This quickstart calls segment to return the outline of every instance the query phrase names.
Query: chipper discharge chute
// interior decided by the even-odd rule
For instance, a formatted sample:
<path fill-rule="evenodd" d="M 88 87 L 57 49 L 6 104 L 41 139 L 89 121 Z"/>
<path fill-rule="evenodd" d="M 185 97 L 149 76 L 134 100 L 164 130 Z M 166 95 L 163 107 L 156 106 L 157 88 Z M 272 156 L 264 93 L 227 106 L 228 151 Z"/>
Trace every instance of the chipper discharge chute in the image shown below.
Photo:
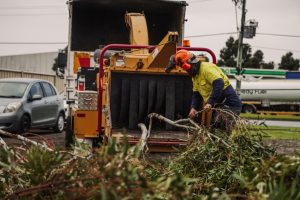
<path fill-rule="evenodd" d="M 77 91 L 77 101 L 79 106 L 73 109 L 74 123 L 74 133 L 77 138 L 82 138 L 95 140 L 100 137 L 114 137 L 121 142 L 127 134 L 128 140 L 131 144 L 137 143 L 141 136 L 141 132 L 138 127 L 139 123 L 149 124 L 148 113 L 158 113 L 172 120 L 187 118 L 190 107 L 192 92 L 192 83 L 190 78 L 182 69 L 177 68 L 170 73 L 165 73 L 165 68 L 168 64 L 171 55 L 181 48 L 183 31 L 185 4 L 176 2 L 170 4 L 165 1 L 160 1 L 165 3 L 165 9 L 170 5 L 177 6 L 176 13 L 170 13 L 164 18 L 159 19 L 158 16 L 164 16 L 162 12 L 156 4 L 151 5 L 147 3 L 148 7 L 143 7 L 146 12 L 128 12 L 124 11 L 126 28 L 129 30 L 129 44 L 110 44 L 102 47 L 93 58 L 99 62 L 99 67 L 95 70 L 100 73 L 94 81 L 98 84 L 93 84 L 86 78 L 91 77 L 85 70 L 78 71 L 77 80 L 78 90 L 80 87 L 80 79 L 84 80 L 85 91 Z M 184 131 L 176 129 L 170 125 L 156 120 L 153 124 L 150 138 L 148 140 L 148 145 L 151 151 L 156 151 L 160 152 L 173 151 L 172 147 L 185 144 L 186 139 L 186 135 Z M 207 51 L 215 61 L 215 56 L 209 49 L 203 48 L 186 48 L 195 51 Z M 86 109 L 85 104 L 91 105 L 98 98 L 97 105 L 97 109 Z M 165 32 L 162 40 L 155 46 L 149 46 L 155 41 L 157 41 L 157 35 L 161 35 Z M 91 91 L 93 87 L 88 87 L 88 85 L 97 85 L 98 91 Z M 161 31 L 156 25 L 162 27 Z M 122 10 L 119 6 L 118 13 Z M 170 19 L 170 15 L 174 17 L 174 19 Z M 172 31 L 165 31 L 166 28 Z"/>

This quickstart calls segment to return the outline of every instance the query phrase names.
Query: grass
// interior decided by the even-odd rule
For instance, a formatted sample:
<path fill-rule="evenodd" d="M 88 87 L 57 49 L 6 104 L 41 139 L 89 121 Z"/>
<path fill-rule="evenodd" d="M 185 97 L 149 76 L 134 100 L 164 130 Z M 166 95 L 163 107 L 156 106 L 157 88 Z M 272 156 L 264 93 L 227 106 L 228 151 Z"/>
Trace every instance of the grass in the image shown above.
<path fill-rule="evenodd" d="M 255 114 L 251 114 L 241 113 L 240 116 L 244 118 L 251 119 L 258 119 L 275 120 L 287 120 L 296 121 L 300 121 L 300 116 L 284 115 L 269 115 Z"/>
<path fill-rule="evenodd" d="M 290 127 L 286 127 L 270 126 L 266 127 L 262 126 L 254 126 L 253 128 L 253 133 L 257 132 L 254 129 L 259 129 L 265 133 L 266 133 L 267 136 L 266 139 L 279 139 L 283 140 L 287 139 L 292 140 L 300 140 L 300 128 Z"/>

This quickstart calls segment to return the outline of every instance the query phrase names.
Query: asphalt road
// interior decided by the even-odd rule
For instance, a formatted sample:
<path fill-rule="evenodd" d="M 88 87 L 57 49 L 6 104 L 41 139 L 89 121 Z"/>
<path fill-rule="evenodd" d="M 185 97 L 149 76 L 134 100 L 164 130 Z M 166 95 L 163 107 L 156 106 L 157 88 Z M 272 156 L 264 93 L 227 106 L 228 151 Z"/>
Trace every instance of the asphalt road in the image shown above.
<path fill-rule="evenodd" d="M 39 142 L 43 143 L 44 142 L 51 148 L 56 148 L 63 149 L 65 146 L 65 132 L 59 133 L 55 133 L 51 130 L 32 130 L 28 133 L 24 133 L 26 134 L 22 135 L 29 139 Z M 19 140 L 14 138 L 4 137 L 3 136 L 3 140 L 7 143 L 8 146 L 20 146 L 26 144 Z"/>

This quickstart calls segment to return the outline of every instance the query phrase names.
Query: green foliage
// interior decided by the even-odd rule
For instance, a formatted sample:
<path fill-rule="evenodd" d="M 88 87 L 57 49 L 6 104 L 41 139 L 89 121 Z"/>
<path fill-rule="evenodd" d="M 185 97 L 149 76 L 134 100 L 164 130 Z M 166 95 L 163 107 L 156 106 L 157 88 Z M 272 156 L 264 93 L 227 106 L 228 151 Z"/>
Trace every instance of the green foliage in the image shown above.
<path fill-rule="evenodd" d="M 256 68 L 273 69 L 274 67 L 274 62 L 265 63 L 263 59 L 264 59 L 264 54 L 261 50 L 257 50 L 252 56 L 252 49 L 250 45 L 248 44 L 243 44 L 243 55 L 242 53 L 243 60 L 242 67 L 247 68 Z M 238 44 L 238 40 L 234 40 L 234 39 L 235 38 L 231 37 L 225 43 L 226 47 L 222 48 L 220 52 L 220 60 L 218 60 L 218 66 L 236 67 L 237 65 Z"/>
<path fill-rule="evenodd" d="M 261 163 L 258 167 L 254 169 L 255 176 L 247 182 L 245 184 L 248 190 L 258 190 L 254 193 L 267 197 L 270 200 L 300 200 L 300 158 L 299 154 L 294 156 L 283 156 L 271 157 L 270 159 L 264 160 Z"/>
<path fill-rule="evenodd" d="M 230 136 L 219 131 L 215 133 L 213 138 L 204 132 L 194 135 L 189 141 L 188 145 L 177 155 L 169 160 L 153 161 L 141 159 L 139 146 L 132 147 L 126 142 L 122 145 L 118 144 L 113 140 L 109 140 L 107 145 L 103 146 L 84 158 L 76 156 L 69 152 L 59 151 L 48 151 L 33 147 L 21 150 L 7 149 L 0 148 L 0 196 L 9 199 L 111 199 L 132 199 L 159 200 L 168 199 L 173 200 L 182 199 L 187 200 L 192 199 L 207 200 L 236 199 L 268 199 L 272 200 L 287 199 L 300 199 L 300 155 L 288 156 L 275 156 L 272 148 L 261 143 L 262 135 L 258 133 L 254 135 L 245 127 L 237 127 Z"/>
<path fill-rule="evenodd" d="M 51 177 L 51 173 L 53 169 L 57 168 L 62 161 L 63 159 L 63 155 L 58 152 L 53 152 L 49 153 L 48 151 L 38 148 L 31 148 L 27 153 L 27 159 L 19 166 L 26 172 L 19 177 L 24 180 L 28 180 L 28 184 L 33 185 L 37 185 L 42 183 L 50 179 Z"/>
<path fill-rule="evenodd" d="M 220 57 L 221 59 L 217 62 L 218 66 L 225 66 L 232 67 L 236 67 L 237 63 L 238 45 L 238 40 L 234 40 L 234 39 L 235 38 L 231 37 L 226 41 L 226 47 L 223 48 L 220 52 Z M 243 66 L 248 63 L 250 62 L 251 54 L 251 48 L 249 44 L 243 44 L 243 55 L 242 53 L 243 61 L 244 61 L 242 64 Z"/>
<path fill-rule="evenodd" d="M 53 152 L 42 150 L 36 147 L 32 147 L 23 152 L 22 159 L 17 158 L 21 155 L 13 151 L 1 149 L 0 154 L 0 162 L 1 166 L 0 177 L 0 195 L 9 199 L 107 199 L 107 200 L 120 199 L 187 199 L 190 193 L 185 180 L 181 175 L 176 174 L 165 177 L 161 176 L 150 181 L 145 175 L 144 167 L 138 159 L 140 150 L 134 147 L 130 147 L 126 141 L 124 145 L 117 145 L 114 140 L 109 140 L 109 144 L 99 149 L 92 154 L 85 158 L 75 157 L 67 152 Z"/>
<path fill-rule="evenodd" d="M 259 68 L 263 65 L 263 61 L 264 55 L 262 51 L 261 50 L 257 50 L 249 60 L 249 61 L 244 63 L 244 67 L 247 68 Z"/>
<path fill-rule="evenodd" d="M 253 170 L 255 167 L 259 166 L 262 159 L 266 159 L 273 155 L 274 151 L 268 147 L 263 147 L 260 143 L 260 137 L 246 134 L 242 134 L 227 136 L 223 133 L 219 133 L 218 135 L 223 141 L 219 140 L 214 142 L 211 140 L 207 140 L 203 143 L 199 138 L 194 138 L 186 150 L 176 159 L 172 162 L 170 166 L 172 170 L 175 170 L 189 177 L 198 179 L 202 186 L 199 191 L 209 193 L 215 188 L 232 192 L 233 191 L 239 191 L 240 187 L 234 175 L 237 174 L 241 176 L 245 174 L 248 176 L 252 176 Z"/>
<path fill-rule="evenodd" d="M 236 42 L 233 37 L 230 37 L 226 42 L 226 47 L 222 48 L 222 50 L 220 52 L 220 59 L 217 64 L 220 66 L 228 66 L 232 67 L 236 66 L 236 62 L 238 46 L 237 40 Z"/>
<path fill-rule="evenodd" d="M 273 61 L 272 62 L 266 63 L 262 63 L 262 68 L 265 69 L 274 69 L 274 65 L 275 65 Z"/>
<path fill-rule="evenodd" d="M 281 69 L 288 70 L 293 70 L 298 71 L 300 66 L 300 60 L 298 59 L 294 59 L 293 57 L 293 53 L 291 52 L 290 52 L 286 53 L 286 54 L 282 56 L 281 61 L 279 68 Z"/>

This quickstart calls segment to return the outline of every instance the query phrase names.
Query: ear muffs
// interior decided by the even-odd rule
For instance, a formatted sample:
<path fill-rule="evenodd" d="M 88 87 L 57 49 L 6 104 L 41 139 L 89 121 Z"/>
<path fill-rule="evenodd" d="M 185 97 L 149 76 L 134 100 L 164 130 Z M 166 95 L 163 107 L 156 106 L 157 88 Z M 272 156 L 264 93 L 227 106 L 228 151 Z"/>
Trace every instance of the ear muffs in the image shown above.
<path fill-rule="evenodd" d="M 182 68 L 187 71 L 188 70 L 192 67 L 191 66 L 189 63 L 186 62 L 182 64 Z"/>
<path fill-rule="evenodd" d="M 183 62 L 181 58 L 179 58 L 177 62 L 177 65 L 181 67 L 182 68 L 187 71 L 188 70 L 192 67 L 191 66 L 188 62 Z"/>

